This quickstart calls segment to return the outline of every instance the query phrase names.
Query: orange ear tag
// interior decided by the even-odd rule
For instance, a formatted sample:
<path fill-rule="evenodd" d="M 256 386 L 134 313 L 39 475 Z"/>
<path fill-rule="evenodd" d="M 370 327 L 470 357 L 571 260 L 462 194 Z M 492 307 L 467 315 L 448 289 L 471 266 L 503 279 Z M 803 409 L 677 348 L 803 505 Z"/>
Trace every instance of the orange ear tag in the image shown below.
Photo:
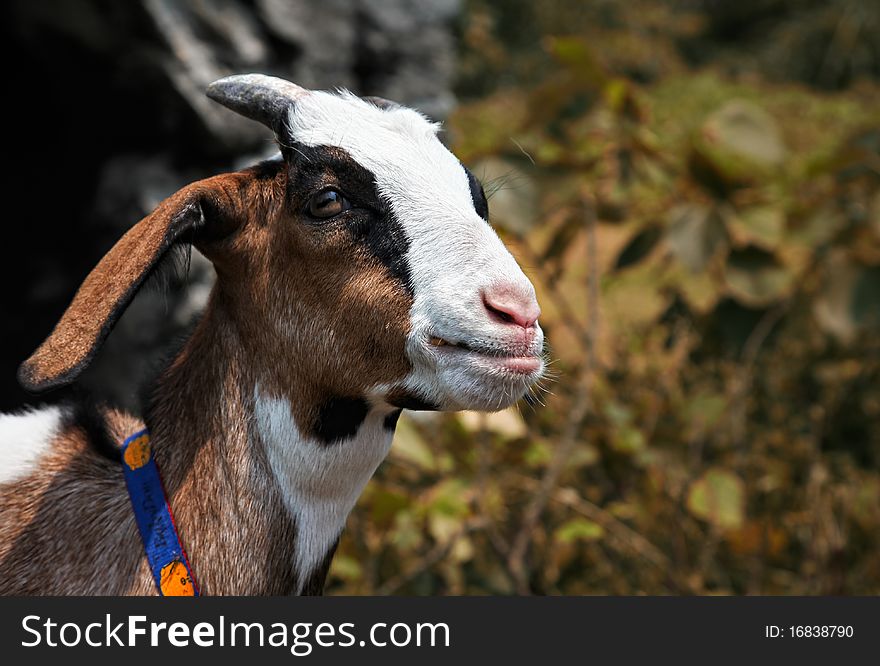
<path fill-rule="evenodd" d="M 150 459 L 151 452 L 150 447 L 150 438 L 148 434 L 143 434 L 131 441 L 126 448 L 123 455 L 124 461 L 130 470 L 135 470 L 144 466 Z"/>
<path fill-rule="evenodd" d="M 195 596 L 195 589 L 191 578 L 184 564 L 180 560 L 175 560 L 161 568 L 160 579 L 160 589 L 163 596 Z"/>

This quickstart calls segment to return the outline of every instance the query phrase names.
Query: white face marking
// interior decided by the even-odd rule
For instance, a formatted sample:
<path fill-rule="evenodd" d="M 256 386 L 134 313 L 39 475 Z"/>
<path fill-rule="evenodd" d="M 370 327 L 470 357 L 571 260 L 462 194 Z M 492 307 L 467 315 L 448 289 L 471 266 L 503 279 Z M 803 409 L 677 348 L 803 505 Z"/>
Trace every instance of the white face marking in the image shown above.
<path fill-rule="evenodd" d="M 437 140 L 438 127 L 416 111 L 402 107 L 383 110 L 349 93 L 314 92 L 298 99 L 288 118 L 291 138 L 308 146 L 337 146 L 347 151 L 350 156 L 375 176 L 379 194 L 389 203 L 410 244 L 407 258 L 414 295 L 407 352 L 414 368 L 404 385 L 427 396 L 446 409 L 498 409 L 518 399 L 529 383 L 522 378 L 489 377 L 459 363 L 443 365 L 425 342 L 432 335 L 456 342 L 502 343 L 498 327 L 484 314 L 482 291 L 495 283 L 513 284 L 521 292 L 534 296 L 534 288 L 494 231 L 475 211 L 466 172 L 456 157 Z M 539 351 L 544 339 L 539 328 L 533 346 Z M 488 382 L 493 381 L 493 390 L 487 391 Z"/>
<path fill-rule="evenodd" d="M 298 593 L 306 579 L 323 560 L 329 549 L 340 534 L 349 514 L 365 486 L 390 449 L 393 433 L 384 427 L 385 411 L 372 409 L 354 437 L 347 441 L 324 444 L 300 434 L 294 422 L 289 401 L 263 395 L 258 385 L 255 389 L 255 415 L 257 425 L 270 465 L 280 487 L 285 504 L 295 519 L 297 534 L 295 550 L 295 565 L 300 577 Z"/>
<path fill-rule="evenodd" d="M 0 414 L 0 484 L 18 480 L 27 476 L 38 467 L 40 457 L 48 450 L 53 439 L 60 429 L 64 414 L 60 407 L 54 406 L 31 410 L 18 414 Z"/>

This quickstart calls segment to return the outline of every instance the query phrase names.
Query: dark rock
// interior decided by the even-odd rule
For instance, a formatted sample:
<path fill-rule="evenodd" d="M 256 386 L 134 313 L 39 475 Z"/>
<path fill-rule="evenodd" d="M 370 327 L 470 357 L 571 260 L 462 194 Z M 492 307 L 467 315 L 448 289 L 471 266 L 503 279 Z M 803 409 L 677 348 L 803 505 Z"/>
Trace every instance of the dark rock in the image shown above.
<path fill-rule="evenodd" d="M 13 101 L 6 152 L 15 164 L 9 175 L 8 233 L 1 260 L 5 340 L 0 352 L 0 410 L 62 396 L 28 397 L 15 383 L 15 369 L 49 333 L 86 274 L 121 235 L 165 197 L 188 182 L 263 159 L 275 151 L 271 136 L 264 127 L 238 116 L 208 99 L 203 92 L 209 83 L 231 73 L 260 72 L 282 76 L 310 88 L 347 87 L 360 94 L 372 94 L 414 105 L 438 119 L 446 115 L 453 105 L 454 50 L 451 23 L 459 9 L 460 0 L 325 0 L 319 3 L 302 0 L 144 0 L 122 3 L 109 0 L 14 0 L 3 5 L 0 27 L 10 69 L 4 76 L 6 97 Z M 213 279 L 213 268 L 194 252 L 187 274 L 166 274 L 164 282 L 141 290 L 82 382 L 100 398 L 138 410 L 138 391 L 156 367 L 166 344 L 181 334 L 203 306 Z"/>

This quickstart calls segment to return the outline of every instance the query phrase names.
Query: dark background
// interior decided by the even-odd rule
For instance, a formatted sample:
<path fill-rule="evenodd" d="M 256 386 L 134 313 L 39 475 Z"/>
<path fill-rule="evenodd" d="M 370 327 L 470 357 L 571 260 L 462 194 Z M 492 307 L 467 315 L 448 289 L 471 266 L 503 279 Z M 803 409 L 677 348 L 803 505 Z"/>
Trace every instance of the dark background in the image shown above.
<path fill-rule="evenodd" d="M 214 0 L 203 2 L 160 0 L 119 3 L 103 0 L 18 2 L 3 3 L 4 95 L 6 102 L 5 175 L 6 236 L 2 244 L 2 350 L 0 354 L 0 409 L 7 411 L 28 402 L 40 402 L 17 387 L 15 369 L 48 334 L 86 274 L 125 230 L 183 184 L 268 157 L 274 150 L 271 135 L 258 125 L 239 118 L 204 97 L 205 85 L 227 74 L 254 71 L 280 75 L 312 88 L 348 87 L 357 92 L 390 97 L 444 118 L 452 107 L 453 46 L 452 25 L 458 3 L 445 1 L 373 3 L 348 0 L 309 2 Z M 198 310 L 211 280 L 211 268 L 198 260 L 187 279 L 194 289 L 181 291 L 163 284 L 139 297 L 96 364 L 81 383 L 99 397 L 138 411 L 137 389 L 151 372 L 165 342 L 180 333 Z"/>

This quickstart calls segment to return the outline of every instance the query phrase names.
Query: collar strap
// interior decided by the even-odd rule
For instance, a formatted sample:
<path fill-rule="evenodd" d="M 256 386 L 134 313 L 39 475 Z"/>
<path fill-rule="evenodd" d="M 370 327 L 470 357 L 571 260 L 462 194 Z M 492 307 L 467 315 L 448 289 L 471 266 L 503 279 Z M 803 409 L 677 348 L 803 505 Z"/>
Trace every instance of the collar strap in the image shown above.
<path fill-rule="evenodd" d="M 122 447 L 122 464 L 125 480 L 151 572 L 161 596 L 198 596 L 199 592 L 183 547 L 178 534 L 157 466 L 151 454 L 149 429 L 144 429 L 132 435 L 125 440 Z"/>

